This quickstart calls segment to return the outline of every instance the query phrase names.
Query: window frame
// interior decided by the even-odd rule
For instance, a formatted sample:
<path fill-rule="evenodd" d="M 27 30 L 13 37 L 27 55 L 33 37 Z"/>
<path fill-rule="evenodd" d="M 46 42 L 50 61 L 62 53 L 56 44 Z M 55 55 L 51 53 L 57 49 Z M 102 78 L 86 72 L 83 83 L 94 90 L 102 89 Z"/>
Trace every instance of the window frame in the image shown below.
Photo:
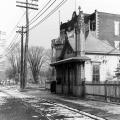
<path fill-rule="evenodd" d="M 98 62 L 94 62 L 92 66 L 92 82 L 95 83 L 99 83 L 100 81 L 100 63 Z M 98 69 L 96 71 L 96 66 Z"/>
<path fill-rule="evenodd" d="M 119 50 L 120 48 L 120 41 L 116 40 L 114 42 L 114 47 Z"/>
<path fill-rule="evenodd" d="M 114 34 L 115 36 L 119 36 L 120 34 L 120 21 L 116 21 L 118 20 L 114 21 Z"/>

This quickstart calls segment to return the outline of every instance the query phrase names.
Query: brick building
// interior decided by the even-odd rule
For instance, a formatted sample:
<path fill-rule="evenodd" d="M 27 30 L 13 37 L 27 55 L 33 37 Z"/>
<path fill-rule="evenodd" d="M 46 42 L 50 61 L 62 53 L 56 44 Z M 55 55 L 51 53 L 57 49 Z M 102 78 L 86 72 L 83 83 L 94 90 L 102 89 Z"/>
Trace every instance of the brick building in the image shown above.
<path fill-rule="evenodd" d="M 107 80 L 108 79 L 112 79 L 115 75 L 115 71 L 117 67 L 119 64 L 119 57 L 120 53 L 119 49 L 120 29 L 120 15 L 115 15 L 96 11 L 92 14 L 86 14 L 82 12 L 79 8 L 79 12 L 78 16 L 74 11 L 71 20 L 65 23 L 61 23 L 60 30 L 60 37 L 57 39 L 52 40 L 52 44 L 53 58 L 51 65 L 55 69 L 56 73 L 56 92 L 58 93 L 69 94 L 77 96 L 81 96 L 83 92 L 83 85 L 82 87 L 83 81 L 90 81 L 94 83 Z"/>

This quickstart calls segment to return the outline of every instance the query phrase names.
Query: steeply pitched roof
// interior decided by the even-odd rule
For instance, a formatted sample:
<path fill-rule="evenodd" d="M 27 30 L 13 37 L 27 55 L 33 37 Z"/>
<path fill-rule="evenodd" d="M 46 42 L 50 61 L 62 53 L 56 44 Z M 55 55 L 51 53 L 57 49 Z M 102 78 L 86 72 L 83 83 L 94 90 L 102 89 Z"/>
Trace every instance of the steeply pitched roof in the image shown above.
<path fill-rule="evenodd" d="M 106 54 L 120 54 L 120 51 L 110 45 L 107 41 L 108 40 L 100 40 L 94 37 L 90 31 L 89 33 L 85 43 L 85 52 L 88 53 L 99 53 L 103 54 L 101 53 Z"/>
<path fill-rule="evenodd" d="M 85 52 L 88 53 L 93 53 L 106 54 L 110 54 L 119 55 L 120 53 L 120 51 L 110 45 L 107 41 L 108 40 L 100 40 L 94 37 L 94 36 L 90 30 L 89 33 L 85 41 Z M 68 38 L 68 40 L 73 50 L 75 51 L 75 39 L 73 36 L 72 38 Z"/>

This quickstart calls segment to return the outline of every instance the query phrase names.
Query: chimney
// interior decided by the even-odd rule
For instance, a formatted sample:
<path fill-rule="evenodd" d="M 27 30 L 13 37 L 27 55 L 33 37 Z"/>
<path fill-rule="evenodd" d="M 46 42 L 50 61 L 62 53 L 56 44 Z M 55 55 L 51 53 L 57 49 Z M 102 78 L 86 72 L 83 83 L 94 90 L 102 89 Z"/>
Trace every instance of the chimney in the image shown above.
<path fill-rule="evenodd" d="M 85 28 L 84 21 L 84 15 L 83 10 L 82 12 L 80 6 L 79 8 L 79 13 L 77 23 L 75 28 L 76 32 L 76 56 L 84 56 L 85 54 L 85 29 L 84 26 Z"/>

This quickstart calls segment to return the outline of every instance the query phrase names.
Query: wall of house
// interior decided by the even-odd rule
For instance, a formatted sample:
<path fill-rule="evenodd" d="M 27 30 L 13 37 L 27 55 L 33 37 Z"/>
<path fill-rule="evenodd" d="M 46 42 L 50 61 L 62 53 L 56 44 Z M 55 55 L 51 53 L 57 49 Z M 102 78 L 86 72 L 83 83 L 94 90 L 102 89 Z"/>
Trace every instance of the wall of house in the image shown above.
<path fill-rule="evenodd" d="M 87 55 L 90 59 L 91 57 L 91 61 L 86 61 L 85 64 L 85 73 L 86 81 L 92 81 L 93 79 L 92 80 L 93 70 L 93 65 L 96 61 L 99 65 L 100 63 L 100 81 L 110 80 L 114 75 L 115 77 L 115 72 L 118 64 L 119 62 L 119 58 L 120 58 L 119 56 L 107 55 Z"/>
<path fill-rule="evenodd" d="M 114 47 L 114 41 L 120 40 L 120 35 L 118 36 L 116 36 L 114 30 L 115 30 L 114 21 L 120 21 L 120 15 L 111 14 L 107 13 L 98 12 L 98 38 L 102 40 L 108 40 Z M 120 29 L 119 30 L 120 32 Z"/>

